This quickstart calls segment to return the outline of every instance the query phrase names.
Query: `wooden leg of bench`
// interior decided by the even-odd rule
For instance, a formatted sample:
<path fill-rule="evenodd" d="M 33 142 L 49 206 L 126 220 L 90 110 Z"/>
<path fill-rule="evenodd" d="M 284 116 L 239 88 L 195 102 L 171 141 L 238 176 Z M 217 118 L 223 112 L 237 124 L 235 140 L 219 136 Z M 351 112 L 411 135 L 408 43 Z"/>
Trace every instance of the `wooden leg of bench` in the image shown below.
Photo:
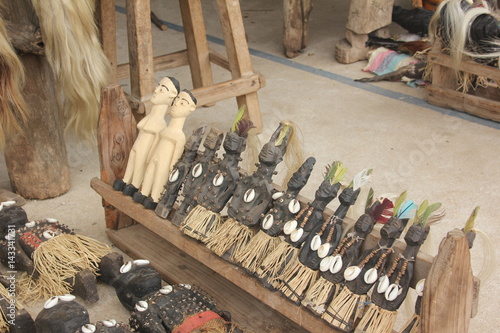
<path fill-rule="evenodd" d="M 117 82 L 116 69 L 117 71 L 117 61 L 116 38 L 116 17 L 115 0 L 100 0 L 96 2 L 96 15 L 100 31 L 101 43 L 104 53 L 110 61 L 111 69 L 111 77 L 113 82 Z"/>
<path fill-rule="evenodd" d="M 182 15 L 182 19 L 185 32 L 185 37 L 188 55 L 189 64 L 192 78 L 193 88 L 199 88 L 213 85 L 213 79 L 209 56 L 209 52 L 206 35 L 205 25 L 202 10 L 201 0 L 179 0 Z"/>
<path fill-rule="evenodd" d="M 235 79 L 255 74 L 252 68 L 249 50 L 242 18 L 240 5 L 238 0 L 217 0 L 219 15 L 222 27 L 226 48 L 230 70 L 232 74 L 232 78 Z M 262 123 L 257 93 L 256 92 L 237 97 L 238 107 L 246 105 L 250 119 L 257 128 L 258 132 L 262 132 Z"/>
<path fill-rule="evenodd" d="M 131 91 L 132 96 L 136 97 L 142 102 L 148 101 L 154 90 L 154 69 L 152 43 L 152 37 L 150 17 L 150 2 L 142 0 L 126 0 L 127 22 L 127 28 L 129 52 Z"/>

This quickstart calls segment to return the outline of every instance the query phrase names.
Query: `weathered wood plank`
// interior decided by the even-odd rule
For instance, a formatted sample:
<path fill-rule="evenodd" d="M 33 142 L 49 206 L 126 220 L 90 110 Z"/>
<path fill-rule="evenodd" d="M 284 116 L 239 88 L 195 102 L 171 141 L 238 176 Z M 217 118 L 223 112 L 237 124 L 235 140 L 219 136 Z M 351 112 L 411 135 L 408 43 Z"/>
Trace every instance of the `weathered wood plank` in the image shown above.
<path fill-rule="evenodd" d="M 254 74 L 244 27 L 239 0 L 217 0 L 218 9 L 220 22 L 222 27 L 228 60 L 233 80 L 243 77 L 246 77 Z M 234 94 L 236 96 L 238 108 L 245 105 L 250 119 L 256 127 L 256 131 L 261 132 L 263 127 L 260 111 L 260 107 L 257 92 L 242 95 Z"/>
<path fill-rule="evenodd" d="M 131 111 L 127 98 L 121 88 L 118 84 L 113 84 L 102 88 L 100 118 L 98 127 L 98 141 L 101 175 L 102 181 L 111 186 L 116 179 L 122 179 L 126 169 L 129 153 L 137 135 L 136 123 Z M 117 228 L 123 226 L 130 225 L 132 222 L 128 216 L 122 214 L 103 199 L 103 206 L 105 210 L 106 228 Z"/>
<path fill-rule="evenodd" d="M 422 298 L 421 317 L 421 326 L 423 332 L 440 332 L 445 333 L 466 332 L 468 331 L 473 305 L 472 299 L 474 286 L 473 283 L 473 277 L 470 260 L 470 254 L 468 244 L 464 234 L 461 230 L 456 229 L 449 232 L 446 238 L 444 238 L 440 245 L 439 250 L 425 283 L 424 293 Z"/>
<path fill-rule="evenodd" d="M 207 42 L 205 25 L 202 10 L 201 0 L 179 0 L 184 31 L 192 80 L 193 88 L 197 88 L 209 86 L 213 84 L 212 72 L 209 57 L 209 51 Z M 198 103 L 199 106 L 204 104 Z"/>
<path fill-rule="evenodd" d="M 189 65 L 187 54 L 187 50 L 183 50 L 164 55 L 153 57 L 154 68 L 155 73 L 156 72 Z M 126 79 L 130 77 L 130 63 L 124 63 L 117 66 L 117 80 Z"/>
<path fill-rule="evenodd" d="M 152 37 L 150 17 L 150 1 L 136 0 L 126 0 L 127 24 L 127 28 L 130 68 L 131 94 L 135 97 L 144 102 L 149 100 L 154 90 L 154 69 L 152 44 Z"/>
<path fill-rule="evenodd" d="M 116 74 L 117 68 L 117 52 L 116 48 L 117 44 L 116 39 L 116 17 L 115 0 L 98 0 L 96 3 L 96 20 L 99 28 L 102 48 L 104 53 L 110 61 L 111 69 L 111 76 L 116 82 L 117 78 Z"/>
<path fill-rule="evenodd" d="M 192 258 L 184 252 L 167 242 L 162 238 L 138 224 L 118 231 L 111 230 L 107 231 L 107 235 L 114 244 L 134 259 L 147 258 L 160 273 L 163 279 L 171 284 L 182 283 L 187 283 L 201 287 L 206 292 L 213 298 L 220 308 L 231 312 L 232 320 L 245 329 L 250 329 L 255 332 L 304 332 L 305 330 L 269 307 L 263 304 L 257 299 L 247 292 L 224 279 L 219 274 Z M 131 248 L 130 244 L 135 244 Z"/>
<path fill-rule="evenodd" d="M 283 43 L 285 51 L 285 55 L 289 58 L 297 57 L 300 53 L 308 44 L 308 23 L 310 14 L 313 8 L 312 0 L 283 0 Z"/>

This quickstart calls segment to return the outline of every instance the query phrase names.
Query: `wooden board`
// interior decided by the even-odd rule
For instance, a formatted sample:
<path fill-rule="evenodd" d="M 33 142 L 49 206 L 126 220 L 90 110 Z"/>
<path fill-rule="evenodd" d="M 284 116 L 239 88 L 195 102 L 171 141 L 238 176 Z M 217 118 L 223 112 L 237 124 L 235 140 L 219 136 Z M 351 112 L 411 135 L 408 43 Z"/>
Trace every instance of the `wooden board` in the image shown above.
<path fill-rule="evenodd" d="M 109 238 L 116 246 L 134 259 L 147 258 L 160 273 L 163 279 L 171 284 L 184 283 L 199 286 L 208 294 L 212 296 L 219 308 L 231 312 L 232 320 L 245 329 L 250 329 L 256 332 L 289 332 L 296 333 L 306 331 L 287 318 L 262 303 L 250 294 L 233 284 L 228 282 L 217 273 L 197 261 L 162 238 L 140 225 L 136 225 L 118 230 L 109 230 L 107 234 Z M 133 243 L 133 247 L 128 246 Z"/>

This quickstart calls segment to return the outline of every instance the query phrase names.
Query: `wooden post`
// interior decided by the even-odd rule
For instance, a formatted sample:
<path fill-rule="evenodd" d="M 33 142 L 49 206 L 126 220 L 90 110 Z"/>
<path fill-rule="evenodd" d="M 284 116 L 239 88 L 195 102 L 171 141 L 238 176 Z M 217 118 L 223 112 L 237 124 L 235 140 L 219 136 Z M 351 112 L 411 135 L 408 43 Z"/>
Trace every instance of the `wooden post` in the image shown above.
<path fill-rule="evenodd" d="M 220 20 L 224 37 L 229 66 L 233 79 L 250 76 L 255 74 L 252 67 L 250 55 L 246 38 L 239 0 L 217 0 L 219 15 Z M 246 106 L 250 120 L 255 124 L 257 132 L 261 132 L 263 128 L 257 92 L 247 94 L 236 97 L 238 108 Z"/>
<path fill-rule="evenodd" d="M 63 125 L 59 100 L 55 90 L 55 81 L 49 64 L 44 56 L 29 54 L 20 57 L 26 72 L 26 84 L 23 91 L 30 113 L 30 118 L 24 125 L 24 136 L 20 133 L 11 137 L 6 138 L 5 159 L 12 188 L 18 194 L 28 199 L 45 199 L 58 196 L 70 190 L 70 179 L 66 148 L 63 133 Z M 30 24 L 35 14 L 30 0 L 5 1 L 3 15 L 5 19 L 22 24 Z"/>
<path fill-rule="evenodd" d="M 285 50 L 285 55 L 289 58 L 297 57 L 300 53 L 300 51 L 306 47 L 308 43 L 308 24 L 310 13 L 313 8 L 312 0 L 283 0 L 283 42 Z"/>
<path fill-rule="evenodd" d="M 116 17 L 115 0 L 96 0 L 96 20 L 98 24 L 103 51 L 109 60 L 111 65 L 111 77 L 115 83 L 117 80 L 116 74 L 117 66 L 116 35 Z"/>
<path fill-rule="evenodd" d="M 131 90 L 131 95 L 144 103 L 148 102 L 154 89 L 154 68 L 152 44 L 152 37 L 150 17 L 150 1 L 140 0 L 126 0 L 127 22 L 127 27 L 129 54 Z"/>
<path fill-rule="evenodd" d="M 100 155 L 101 179 L 107 184 L 112 185 L 116 179 L 122 179 L 126 168 L 129 154 L 137 135 L 136 122 L 134 118 L 126 96 L 118 84 L 112 84 L 102 88 L 100 116 L 98 130 L 98 144 Z M 105 210 L 106 227 L 115 229 L 132 224 L 132 220 L 127 216 L 118 211 L 103 199 L 103 206 Z"/>
<path fill-rule="evenodd" d="M 427 278 L 425 284 L 421 310 L 422 332 L 436 332 L 445 333 L 468 332 L 469 324 L 474 304 L 473 297 L 475 286 L 471 268 L 469 246 L 464 234 L 461 230 L 455 229 L 448 233 L 447 237 L 441 242 L 438 255 L 435 257 Z"/>

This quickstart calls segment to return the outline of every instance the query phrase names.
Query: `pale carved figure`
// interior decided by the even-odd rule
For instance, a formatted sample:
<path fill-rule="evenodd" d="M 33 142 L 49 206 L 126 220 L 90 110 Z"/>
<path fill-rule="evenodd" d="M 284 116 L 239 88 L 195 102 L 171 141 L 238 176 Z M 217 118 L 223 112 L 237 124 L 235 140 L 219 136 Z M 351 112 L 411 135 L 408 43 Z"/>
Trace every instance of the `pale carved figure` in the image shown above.
<path fill-rule="evenodd" d="M 155 89 L 153 96 L 151 97 L 152 109 L 137 125 L 138 135 L 130 152 L 126 170 L 123 179 L 115 181 L 113 186 L 115 190 L 123 190 L 126 195 L 133 195 L 141 185 L 143 181 L 148 157 L 158 141 L 160 131 L 167 127 L 165 117 L 174 99 L 178 94 L 180 87 L 178 81 L 174 78 L 164 77 Z"/>
<path fill-rule="evenodd" d="M 193 112 L 196 108 L 197 100 L 188 90 L 182 90 L 174 100 L 170 112 L 171 118 L 168 126 L 159 133 L 159 140 L 156 146 L 150 155 L 147 166 L 142 185 L 140 190 L 142 195 L 151 197 L 144 200 L 144 205 L 148 208 L 154 208 L 159 200 L 163 191 L 164 186 L 167 182 L 169 174 L 175 164 L 182 155 L 186 141 L 186 137 L 183 131 L 183 127 L 187 116 Z"/>

